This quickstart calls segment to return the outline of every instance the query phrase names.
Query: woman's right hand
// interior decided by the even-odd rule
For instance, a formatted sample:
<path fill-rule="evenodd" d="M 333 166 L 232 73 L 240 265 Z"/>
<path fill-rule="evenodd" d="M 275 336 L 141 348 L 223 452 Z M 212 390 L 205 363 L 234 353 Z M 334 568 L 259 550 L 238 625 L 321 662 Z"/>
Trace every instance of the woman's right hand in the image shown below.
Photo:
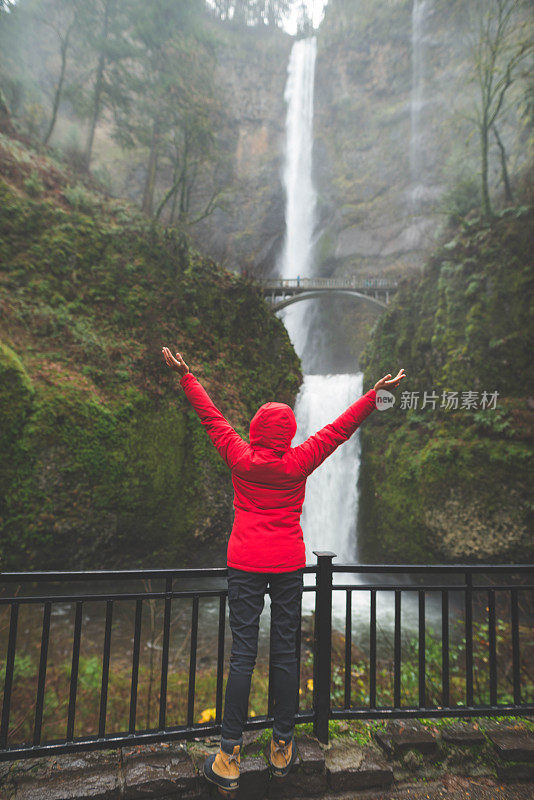
<path fill-rule="evenodd" d="M 376 392 L 380 389 L 387 389 L 396 388 L 402 379 L 406 376 L 402 367 L 394 378 L 392 378 L 391 374 L 388 374 L 378 381 L 373 388 Z"/>
<path fill-rule="evenodd" d="M 180 353 L 178 351 L 173 358 L 171 351 L 165 345 L 162 349 L 162 353 L 165 360 L 169 367 L 178 372 L 182 377 L 190 371 L 188 366 L 184 361 Z"/>

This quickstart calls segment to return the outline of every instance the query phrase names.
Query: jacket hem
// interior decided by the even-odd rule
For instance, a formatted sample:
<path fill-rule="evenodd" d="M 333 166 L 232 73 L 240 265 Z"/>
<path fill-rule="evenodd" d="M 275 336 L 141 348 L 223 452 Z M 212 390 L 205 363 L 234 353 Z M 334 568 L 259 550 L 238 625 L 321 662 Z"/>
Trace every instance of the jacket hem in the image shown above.
<path fill-rule="evenodd" d="M 298 564 L 281 566 L 280 565 L 270 566 L 264 566 L 260 567 L 256 566 L 238 564 L 234 562 L 227 561 L 227 566 L 232 568 L 250 572 L 270 573 L 295 571 L 303 568 L 306 566 L 306 562 Z"/>

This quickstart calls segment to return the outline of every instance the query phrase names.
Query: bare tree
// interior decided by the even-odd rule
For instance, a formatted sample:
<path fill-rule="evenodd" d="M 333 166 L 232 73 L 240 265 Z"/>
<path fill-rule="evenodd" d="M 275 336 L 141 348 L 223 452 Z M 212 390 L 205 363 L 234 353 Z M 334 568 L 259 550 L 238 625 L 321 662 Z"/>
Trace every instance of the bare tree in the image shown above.
<path fill-rule="evenodd" d="M 102 96 L 104 92 L 105 77 L 106 67 L 109 60 L 108 47 L 108 41 L 110 33 L 110 18 L 112 19 L 114 15 L 116 7 L 116 0 L 105 0 L 96 8 L 101 14 L 101 29 L 97 47 L 98 51 L 98 59 L 93 90 L 92 107 L 86 144 L 85 149 L 85 160 L 88 168 L 90 164 L 97 122 L 101 111 L 102 101 Z"/>
<path fill-rule="evenodd" d="M 524 77 L 519 68 L 533 52 L 533 43 L 529 24 L 530 14 L 523 0 L 475 0 L 472 6 L 468 37 L 470 42 L 474 68 L 473 77 L 477 90 L 477 95 L 470 118 L 477 128 L 480 142 L 482 214 L 490 218 L 492 214 L 488 177 L 490 133 L 494 133 L 500 152 L 505 190 L 511 194 L 506 163 L 506 151 L 496 126 L 505 109 L 505 102 L 510 88 L 520 77 Z"/>
<path fill-rule="evenodd" d="M 78 11 L 77 3 L 64 1 L 47 5 L 49 7 L 43 7 L 41 12 L 37 17 L 43 25 L 50 27 L 56 35 L 59 43 L 60 59 L 60 70 L 53 98 L 51 118 L 43 139 L 44 145 L 48 144 L 56 123 L 60 103 L 64 87 L 69 46 L 72 33 L 77 23 Z"/>
<path fill-rule="evenodd" d="M 170 224 L 187 222 L 190 226 L 196 224 L 211 214 L 220 204 L 225 190 L 218 186 L 215 175 L 211 189 L 205 187 L 206 167 L 213 159 L 217 160 L 217 146 L 212 126 L 213 120 L 208 113 L 203 113 L 201 109 L 191 109 L 178 117 L 165 154 L 172 167 L 172 183 L 158 205 L 155 215 L 158 219 L 167 205 L 172 200 L 169 218 Z M 200 183 L 203 187 L 202 200 L 198 197 L 199 192 L 195 190 Z M 208 112 L 209 105 L 207 102 L 205 112 Z"/>

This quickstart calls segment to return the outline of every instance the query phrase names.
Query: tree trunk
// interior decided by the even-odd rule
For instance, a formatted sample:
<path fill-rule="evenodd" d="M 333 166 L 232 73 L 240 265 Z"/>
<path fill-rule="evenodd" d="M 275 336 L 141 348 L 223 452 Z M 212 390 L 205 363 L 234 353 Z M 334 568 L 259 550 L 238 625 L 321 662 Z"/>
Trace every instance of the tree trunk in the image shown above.
<path fill-rule="evenodd" d="M 514 202 L 507 166 L 507 158 L 504 145 L 499 135 L 497 128 L 494 125 L 493 130 L 500 152 L 502 176 L 505 192 L 505 196 L 506 202 L 510 203 Z"/>
<path fill-rule="evenodd" d="M 69 33 L 66 34 L 65 39 L 61 40 L 60 52 L 61 54 L 61 65 L 60 74 L 54 97 L 52 115 L 47 132 L 43 140 L 43 144 L 47 145 L 54 129 L 56 123 L 62 92 L 66 69 L 67 54 L 68 46 Z"/>
<path fill-rule="evenodd" d="M 178 218 L 180 221 L 184 220 L 187 215 L 188 210 L 187 201 L 187 187 L 189 176 L 189 141 L 187 133 L 184 138 L 184 141 L 182 157 L 182 165 L 180 189 L 180 194 L 178 210 Z"/>
<path fill-rule="evenodd" d="M 178 192 L 178 188 L 177 188 L 173 195 L 173 199 L 170 214 L 169 224 L 172 225 L 175 223 L 176 219 L 177 202 Z"/>
<path fill-rule="evenodd" d="M 93 106 L 89 130 L 86 145 L 84 157 L 87 168 L 89 168 L 91 159 L 94 140 L 95 131 L 100 111 L 100 104 L 103 82 L 103 74 L 105 63 L 105 59 L 102 54 L 99 59 L 93 102 Z"/>
<path fill-rule="evenodd" d="M 7 104 L 0 88 L 0 131 L 8 135 L 11 135 L 15 132 L 12 124 L 9 110 Z"/>
<path fill-rule="evenodd" d="M 488 161 L 488 136 L 489 132 L 485 120 L 483 120 L 480 127 L 481 139 L 481 191 L 482 211 L 483 217 L 490 218 L 492 215 L 492 211 L 488 183 L 488 170 L 489 166 Z"/>
<path fill-rule="evenodd" d="M 142 211 L 152 217 L 153 209 L 153 201 L 157 166 L 159 137 L 158 125 L 155 121 L 153 125 L 152 136 L 148 161 L 147 171 L 144 188 L 142 204 Z"/>
<path fill-rule="evenodd" d="M 181 177 L 178 177 L 179 164 L 178 160 L 176 160 L 173 171 L 173 176 L 171 186 L 160 203 L 155 214 L 156 219 L 159 219 L 164 208 L 170 199 L 173 198 L 173 202 L 169 220 L 169 224 L 172 224 L 176 206 L 176 199 Z"/>
<path fill-rule="evenodd" d="M 85 161 L 88 169 L 90 164 L 94 140 L 96 126 L 100 114 L 104 72 L 106 64 L 106 58 L 105 53 L 101 50 L 98 62 L 97 73 L 96 75 L 90 126 L 85 151 Z M 111 0 L 106 0 L 104 10 L 104 18 L 102 28 L 102 43 L 107 43 L 109 27 L 109 21 Z"/>

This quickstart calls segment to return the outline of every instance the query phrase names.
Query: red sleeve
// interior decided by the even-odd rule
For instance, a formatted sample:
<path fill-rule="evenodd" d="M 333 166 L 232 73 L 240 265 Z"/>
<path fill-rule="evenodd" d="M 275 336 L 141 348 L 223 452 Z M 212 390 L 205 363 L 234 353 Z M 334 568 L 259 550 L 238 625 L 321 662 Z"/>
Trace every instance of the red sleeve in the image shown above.
<path fill-rule="evenodd" d="M 231 468 L 248 447 L 247 443 L 239 436 L 215 405 L 198 380 L 189 372 L 180 379 L 180 384 L 184 390 L 187 397 L 200 419 L 214 445 L 225 462 Z"/>
<path fill-rule="evenodd" d="M 348 440 L 358 427 L 376 407 L 376 391 L 371 389 L 354 403 L 333 422 L 329 424 L 310 437 L 303 443 L 292 450 L 305 475 L 311 474 L 339 445 Z"/>

